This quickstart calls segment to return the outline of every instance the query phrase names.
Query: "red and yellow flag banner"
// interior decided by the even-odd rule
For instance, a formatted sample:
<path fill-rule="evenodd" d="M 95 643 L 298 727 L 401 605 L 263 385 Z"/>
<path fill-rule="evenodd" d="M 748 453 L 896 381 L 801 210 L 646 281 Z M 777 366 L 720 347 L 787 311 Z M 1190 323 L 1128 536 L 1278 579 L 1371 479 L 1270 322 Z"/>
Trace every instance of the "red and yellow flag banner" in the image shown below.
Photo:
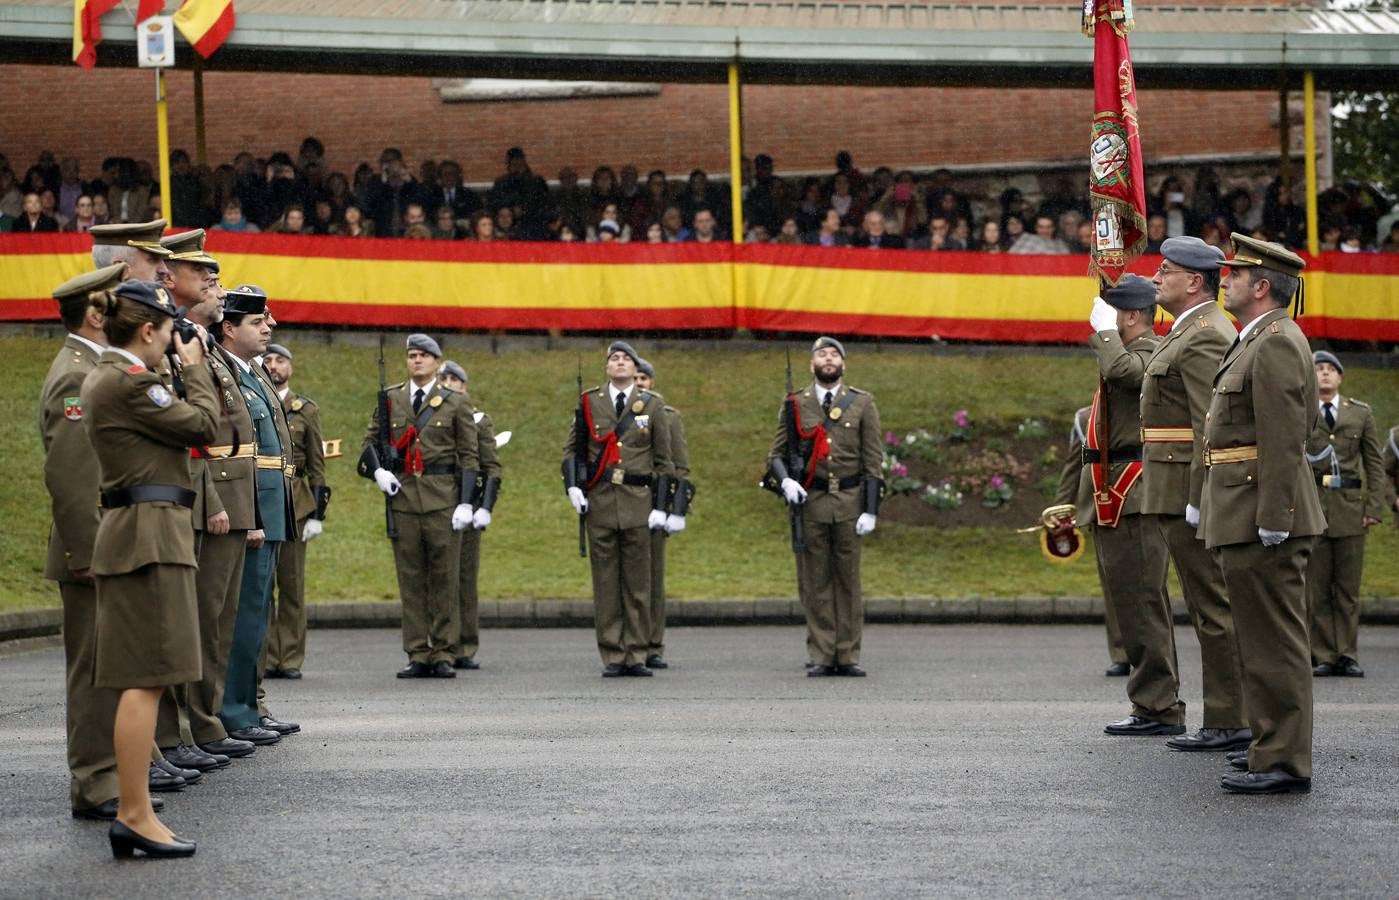
<path fill-rule="evenodd" d="M 221 263 L 225 284 L 254 283 L 267 289 L 278 321 L 312 326 L 431 327 L 468 330 L 729 331 L 737 328 L 878 337 L 1034 343 L 1080 343 L 1090 334 L 1084 311 L 1099 286 L 1084 274 L 1083 255 L 1045 256 L 728 244 L 546 244 L 330 238 L 211 231 L 206 246 Z M 1399 342 L 1399 254 L 1326 254 L 1307 260 L 1307 314 L 1299 322 L 1308 337 Z M 90 236 L 73 234 L 0 234 L 0 321 L 57 321 L 52 288 L 92 267 Z M 1141 273 L 1154 272 L 1160 257 L 1143 257 L 1131 267 Z"/>
<path fill-rule="evenodd" d="M 185 0 L 173 16 L 174 24 L 198 53 L 206 59 L 224 42 L 235 26 L 235 14 L 232 0 Z"/>
<path fill-rule="evenodd" d="M 100 18 L 117 5 L 118 0 L 74 0 L 74 22 L 72 56 L 73 61 L 82 68 L 90 70 L 96 65 L 96 45 L 102 41 Z"/>
<path fill-rule="evenodd" d="M 1133 260 L 1142 253 L 1146 243 L 1146 218 L 1145 185 L 1134 76 L 1126 33 L 1131 27 L 1130 0 L 1084 0 L 1085 28 L 1091 23 L 1094 40 L 1094 89 L 1095 101 L 1090 150 L 1090 193 L 1096 239 L 1091 255 L 1090 271 L 1116 286 Z"/>

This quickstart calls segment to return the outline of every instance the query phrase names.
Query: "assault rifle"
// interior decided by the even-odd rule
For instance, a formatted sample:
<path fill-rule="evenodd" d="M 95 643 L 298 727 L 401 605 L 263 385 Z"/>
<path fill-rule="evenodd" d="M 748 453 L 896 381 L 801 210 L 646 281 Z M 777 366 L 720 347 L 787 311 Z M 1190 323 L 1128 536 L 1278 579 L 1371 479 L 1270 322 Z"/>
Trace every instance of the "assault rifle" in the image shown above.
<path fill-rule="evenodd" d="M 385 338 L 381 332 L 379 339 L 379 388 L 377 398 L 376 415 L 378 426 L 374 440 L 361 456 L 357 472 L 363 477 L 373 480 L 375 469 L 382 468 L 394 473 L 398 468 L 398 452 L 393 443 L 390 401 L 388 393 L 384 352 Z M 385 494 L 385 511 L 386 533 L 390 539 L 396 539 L 398 535 L 392 504 L 392 498 Z"/>
<path fill-rule="evenodd" d="M 584 490 L 589 478 L 588 454 L 591 441 L 591 435 L 586 419 L 583 403 L 587 402 L 583 395 L 582 361 L 580 353 L 578 360 L 578 367 L 576 384 L 579 401 L 575 412 L 574 431 L 574 454 L 571 460 L 566 460 L 564 476 L 566 486 L 575 486 Z M 578 515 L 578 548 L 580 557 L 587 558 L 586 511 Z"/>
<path fill-rule="evenodd" d="M 773 460 L 761 486 L 786 500 L 781 484 L 784 478 L 789 477 L 800 480 L 806 469 L 796 411 L 797 398 L 793 382 L 790 349 L 787 354 L 786 371 L 786 393 L 782 408 L 781 418 L 786 438 L 785 451 L 782 458 Z M 799 554 L 804 550 L 803 503 L 788 504 L 792 546 L 793 552 Z"/>

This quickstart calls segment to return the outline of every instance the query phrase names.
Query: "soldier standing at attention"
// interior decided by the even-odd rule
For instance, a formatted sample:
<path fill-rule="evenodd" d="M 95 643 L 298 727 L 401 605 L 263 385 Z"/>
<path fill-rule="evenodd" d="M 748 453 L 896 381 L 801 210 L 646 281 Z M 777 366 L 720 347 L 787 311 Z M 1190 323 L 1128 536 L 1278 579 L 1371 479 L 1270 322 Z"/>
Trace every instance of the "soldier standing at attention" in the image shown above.
<path fill-rule="evenodd" d="M 500 492 L 502 467 L 500 463 L 492 420 L 487 413 L 478 409 L 472 413 L 476 424 L 480 462 L 476 506 L 471 527 L 461 532 L 461 555 L 458 597 L 458 615 L 460 639 L 453 652 L 453 668 L 473 670 L 481 668 L 475 657 L 480 648 L 478 578 L 481 540 L 484 530 L 491 524 L 493 509 Z M 456 362 L 445 361 L 438 376 L 444 386 L 466 396 L 467 376 L 465 369 Z"/>
<path fill-rule="evenodd" d="M 1382 451 L 1382 463 L 1386 479 L 1384 491 L 1389 500 L 1389 504 L 1395 513 L 1395 524 L 1399 527 L 1399 426 L 1395 426 L 1389 431 L 1385 445 Z"/>
<path fill-rule="evenodd" d="M 95 226 L 89 230 L 94 242 L 91 253 L 95 267 L 102 268 L 118 262 L 126 262 L 129 266 L 126 279 L 152 281 L 164 284 L 170 277 L 166 262 L 173 252 L 161 244 L 161 237 L 168 223 L 163 219 L 157 219 L 150 222 L 125 224 L 107 224 Z"/>
<path fill-rule="evenodd" d="M 1199 509 L 1204 479 L 1203 436 L 1214 374 L 1237 331 L 1217 304 L 1221 251 L 1192 236 L 1167 239 L 1160 248 L 1164 259 L 1154 279 L 1157 304 L 1175 318 L 1171 328 L 1147 362 L 1142 384 L 1140 412 L 1143 455 L 1141 513 L 1160 530 L 1175 566 L 1201 650 L 1204 710 L 1202 726 L 1197 732 L 1166 741 L 1169 748 L 1180 751 L 1227 751 L 1246 747 L 1253 738 L 1246 726 L 1234 644 L 1232 616 L 1219 563 L 1198 537 Z"/>
<path fill-rule="evenodd" d="M 269 615 L 269 630 L 262 667 L 266 678 L 301 679 L 306 650 L 305 567 L 307 547 L 312 540 L 321 535 L 331 492 L 326 484 L 323 437 L 318 406 L 312 399 L 293 390 L 290 381 L 294 371 L 291 351 L 281 344 L 269 343 L 263 357 L 263 363 L 286 420 L 292 447 L 290 462 L 293 468 L 292 496 L 296 525 L 288 539 L 280 548 Z"/>
<path fill-rule="evenodd" d="M 1224 775 L 1220 783 L 1226 791 L 1251 794 L 1310 791 L 1312 770 L 1312 679 L 1307 619 L 1306 578 L 1308 557 L 1325 523 L 1304 445 L 1319 416 L 1316 376 L 1306 338 L 1289 316 L 1287 307 L 1300 290 L 1303 260 L 1281 246 L 1233 233 L 1235 258 L 1225 260 L 1225 308 L 1244 326 L 1217 373 L 1205 431 L 1206 476 L 1201 514 L 1206 546 L 1217 550 L 1233 613 L 1245 709 L 1254 739 L 1249 749 L 1229 755 L 1230 766 L 1247 770 Z"/>
<path fill-rule="evenodd" d="M 1324 349 L 1313 354 L 1321 411 L 1307 442 L 1307 457 L 1312 467 L 1326 523 L 1325 531 L 1315 543 L 1307 570 L 1311 653 L 1314 676 L 1364 677 L 1358 661 L 1357 643 L 1360 609 L 1359 597 L 1367 529 L 1381 522 L 1385 505 L 1384 468 L 1373 415 L 1368 404 L 1339 394 L 1344 369 L 1338 357 Z"/>
<path fill-rule="evenodd" d="M 669 668 L 664 656 L 664 638 L 666 622 L 665 565 L 665 546 L 669 536 L 684 530 L 686 518 L 695 489 L 691 481 L 687 447 L 681 414 L 670 405 L 664 405 L 665 419 L 669 432 L 674 475 L 667 502 L 667 517 L 664 529 L 651 530 L 651 600 L 649 610 L 649 638 L 645 666 L 652 670 Z M 651 363 L 643 359 L 637 361 L 636 385 L 640 390 L 654 392 L 655 370 Z"/>
<path fill-rule="evenodd" d="M 366 433 L 358 471 L 375 482 L 389 498 L 397 535 L 391 534 L 402 607 L 403 648 L 410 662 L 396 674 L 400 678 L 455 678 L 453 652 L 460 638 L 458 615 L 461 533 L 472 526 L 480 465 L 478 431 L 471 407 L 465 396 L 448 389 L 436 378 L 442 353 L 436 341 L 424 334 L 411 334 L 407 340 L 407 364 L 410 380 L 388 387 L 388 439 L 398 456 L 398 462 L 380 459 L 380 413 L 377 407 Z"/>
<path fill-rule="evenodd" d="M 800 506 L 805 540 L 801 560 L 807 592 L 805 608 L 813 666 L 807 669 L 808 677 L 843 676 L 863 677 L 867 673 L 860 665 L 864 608 L 861 587 L 859 539 L 875 531 L 884 485 L 881 476 L 883 431 L 872 394 L 843 384 L 846 354 L 839 340 L 822 336 L 813 343 L 810 367 L 815 383 L 784 401 L 793 404 L 792 414 L 783 413 L 768 459 L 769 470 L 790 505 Z M 801 444 L 805 471 L 790 472 L 785 461 L 790 437 L 789 420 Z"/>
<path fill-rule="evenodd" d="M 587 545 L 590 549 L 597 644 L 604 667 L 603 677 L 652 676 L 645 664 L 650 637 L 651 539 L 648 531 L 663 529 L 666 522 L 665 501 L 674 472 L 663 398 L 635 385 L 638 355 L 629 344 L 617 340 L 608 347 L 606 365 L 607 384 L 581 394 L 574 424 L 564 445 L 562 468 L 566 493 L 577 514 L 586 518 Z"/>
<path fill-rule="evenodd" d="M 1166 585 L 1168 561 L 1166 544 L 1155 524 L 1141 516 L 1142 497 L 1138 482 L 1141 473 L 1140 410 L 1142 383 L 1146 365 L 1160 340 L 1152 330 L 1156 291 L 1149 279 L 1127 274 L 1119 284 L 1095 300 L 1090 319 L 1100 378 L 1087 430 L 1083 461 L 1092 483 L 1095 512 L 1094 544 L 1101 564 L 1106 603 L 1113 605 L 1131 670 L 1126 687 L 1132 711 L 1127 718 L 1105 726 L 1105 733 L 1113 735 L 1172 735 L 1184 733 L 1184 704 L 1178 697 L 1179 685 L 1172 617 Z"/>

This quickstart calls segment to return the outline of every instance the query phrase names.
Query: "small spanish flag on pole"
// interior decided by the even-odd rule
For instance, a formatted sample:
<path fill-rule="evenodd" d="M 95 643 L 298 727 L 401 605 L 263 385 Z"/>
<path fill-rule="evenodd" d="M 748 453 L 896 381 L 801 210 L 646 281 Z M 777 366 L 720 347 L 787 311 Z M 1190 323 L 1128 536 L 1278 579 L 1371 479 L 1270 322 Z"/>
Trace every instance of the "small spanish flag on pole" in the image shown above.
<path fill-rule="evenodd" d="M 74 25 L 72 55 L 73 61 L 84 69 L 92 70 L 96 61 L 96 46 L 102 39 L 100 20 L 102 16 L 117 5 L 118 0 L 74 0 Z"/>
<path fill-rule="evenodd" d="M 207 59 L 224 41 L 235 26 L 235 15 L 232 0 L 185 0 L 174 15 L 175 25 L 200 56 Z"/>

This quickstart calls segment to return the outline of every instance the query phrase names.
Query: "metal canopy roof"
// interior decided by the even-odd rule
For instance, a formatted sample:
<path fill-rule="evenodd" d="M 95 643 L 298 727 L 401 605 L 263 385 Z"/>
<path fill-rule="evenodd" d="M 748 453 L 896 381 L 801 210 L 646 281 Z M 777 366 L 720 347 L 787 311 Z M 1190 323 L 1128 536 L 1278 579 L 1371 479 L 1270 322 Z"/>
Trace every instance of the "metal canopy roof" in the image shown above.
<path fill-rule="evenodd" d="M 747 83 L 1076 86 L 1088 84 L 1093 44 L 1078 31 L 1079 6 L 887 2 L 832 0 L 236 0 L 238 26 L 210 63 L 211 69 L 406 75 L 546 77 L 667 81 L 722 81 L 729 62 L 739 59 Z M 1304 69 L 1314 70 L 1320 88 L 1380 87 L 1399 80 L 1399 12 L 1266 5 L 1229 8 L 1161 5 L 1136 7 L 1137 27 L 1131 38 L 1139 82 L 1143 87 L 1276 88 L 1283 72 L 1295 88 Z M 72 0 L 29 0 L 0 6 L 0 60 L 70 64 Z M 130 13 L 120 6 L 102 19 L 106 38 L 99 50 L 99 65 L 133 65 L 134 39 Z M 181 46 L 182 67 L 189 66 L 193 51 Z"/>

